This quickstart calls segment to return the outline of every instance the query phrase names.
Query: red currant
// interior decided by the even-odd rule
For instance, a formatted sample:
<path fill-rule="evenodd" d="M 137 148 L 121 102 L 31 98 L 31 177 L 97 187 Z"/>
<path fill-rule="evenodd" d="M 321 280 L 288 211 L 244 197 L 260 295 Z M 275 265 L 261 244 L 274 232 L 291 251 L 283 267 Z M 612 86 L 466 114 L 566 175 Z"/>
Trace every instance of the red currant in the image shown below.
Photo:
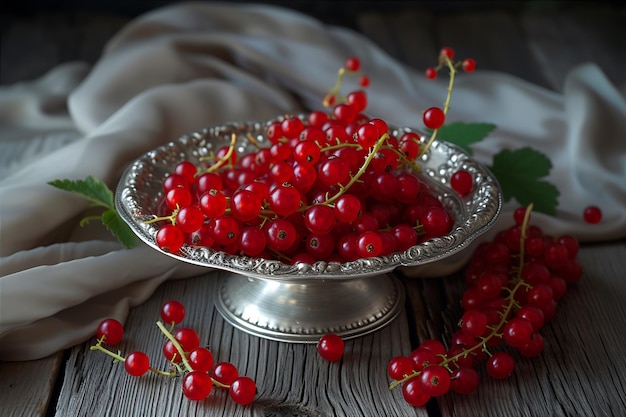
<path fill-rule="evenodd" d="M 97 329 L 96 336 L 98 340 L 103 340 L 105 344 L 112 345 L 118 344 L 122 340 L 124 332 L 123 326 L 118 320 L 111 318 L 102 321 L 99 325 Z"/>
<path fill-rule="evenodd" d="M 602 218 L 602 212 L 600 208 L 596 206 L 589 206 L 587 207 L 586 207 L 583 213 L 583 217 L 585 221 L 586 222 L 590 224 L 596 224 L 600 222 Z"/>
<path fill-rule="evenodd" d="M 339 336 L 335 334 L 326 334 L 320 338 L 317 345 L 317 349 L 320 356 L 324 359 L 331 362 L 338 361 L 342 357 L 344 353 L 345 345 L 343 339 Z"/>
<path fill-rule="evenodd" d="M 211 377 L 206 372 L 198 371 L 191 371 L 183 376 L 182 387 L 183 394 L 189 399 L 193 401 L 199 401 L 208 397 L 212 390 L 213 384 Z"/>
<path fill-rule="evenodd" d="M 442 109 L 438 107 L 432 107 L 428 109 L 423 113 L 423 122 L 426 127 L 432 129 L 437 129 L 441 127 L 444 123 L 445 119 L 445 115 Z"/>
<path fill-rule="evenodd" d="M 509 377 L 513 373 L 514 367 L 514 361 L 512 356 L 507 352 L 500 351 L 493 354 L 487 361 L 486 369 L 488 373 L 492 378 L 497 379 L 503 379 Z"/>
<path fill-rule="evenodd" d="M 465 196 L 472 190 L 473 186 L 473 179 L 470 173 L 464 170 L 459 170 L 452 175 L 450 179 L 450 184 L 453 189 L 461 196 Z"/>
<path fill-rule="evenodd" d="M 149 371 L 150 366 L 148 357 L 145 353 L 138 351 L 133 352 L 126 357 L 124 362 L 124 366 L 127 373 L 133 376 L 141 376 L 145 374 Z"/>
<path fill-rule="evenodd" d="M 164 322 L 170 325 L 179 324 L 184 319 L 185 315 L 185 309 L 182 303 L 176 300 L 172 300 L 163 304 L 161 308 L 161 317 Z"/>
<path fill-rule="evenodd" d="M 240 376 L 231 383 L 229 390 L 229 394 L 232 399 L 238 404 L 243 405 L 247 405 L 253 402 L 256 395 L 257 389 L 255 382 L 251 378 L 244 376 Z"/>
<path fill-rule="evenodd" d="M 238 370 L 232 363 L 228 362 L 220 362 L 211 370 L 211 375 L 215 380 L 224 385 L 231 385 L 239 376 Z"/>
<path fill-rule="evenodd" d="M 167 224 L 158 229 L 155 240 L 159 248 L 165 252 L 174 253 L 178 251 L 182 246 L 184 242 L 184 234 L 180 228 L 171 224 Z"/>
<path fill-rule="evenodd" d="M 462 67 L 465 72 L 472 72 L 474 71 L 476 67 L 476 63 L 474 59 L 470 58 L 466 58 L 462 63 Z"/>
<path fill-rule="evenodd" d="M 415 377 L 403 384 L 402 391 L 403 397 L 408 404 L 415 407 L 420 407 L 425 405 L 431 397 L 423 390 L 420 378 L 419 377 Z"/>
<path fill-rule="evenodd" d="M 345 61 L 345 66 L 346 70 L 353 72 L 359 71 L 360 67 L 361 67 L 361 63 L 359 59 L 355 57 L 350 57 Z"/>
<path fill-rule="evenodd" d="M 414 369 L 414 363 L 409 357 L 403 356 L 397 356 L 390 361 L 388 365 L 388 374 L 392 379 L 396 380 L 400 380 L 409 375 L 413 373 Z"/>

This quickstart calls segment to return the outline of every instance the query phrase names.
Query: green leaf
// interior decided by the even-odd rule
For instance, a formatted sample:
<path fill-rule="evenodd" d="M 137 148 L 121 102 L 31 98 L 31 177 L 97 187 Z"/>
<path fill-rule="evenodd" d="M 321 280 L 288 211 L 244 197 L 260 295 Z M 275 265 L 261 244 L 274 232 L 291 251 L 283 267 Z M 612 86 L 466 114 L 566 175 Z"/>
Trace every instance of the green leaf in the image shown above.
<path fill-rule="evenodd" d="M 502 187 L 503 198 L 505 202 L 513 198 L 524 207 L 533 202 L 534 210 L 555 216 L 558 203 L 559 191 L 553 184 L 541 179 L 549 174 L 552 167 L 551 161 L 544 154 L 528 147 L 515 150 L 503 150 L 493 156 L 493 164 L 490 168 Z"/>
<path fill-rule="evenodd" d="M 136 236 L 130 228 L 127 223 L 124 222 L 115 210 L 111 209 L 106 211 L 102 214 L 102 221 L 106 228 L 128 249 L 130 249 L 136 246 Z"/>
<path fill-rule="evenodd" d="M 81 227 L 85 225 L 94 219 L 100 219 L 104 226 L 128 249 L 132 248 L 136 246 L 136 236 L 115 210 L 113 192 L 109 189 L 105 183 L 89 175 L 85 180 L 69 180 L 69 179 L 49 181 L 48 184 L 56 188 L 76 194 L 90 201 L 93 205 L 103 207 L 107 209 L 101 216 L 89 216 L 82 219 L 80 223 Z"/>
<path fill-rule="evenodd" d="M 471 148 L 470 145 L 481 141 L 491 133 L 496 127 L 496 125 L 487 123 L 470 123 L 456 122 L 441 126 L 438 133 L 440 139 L 453 143 L 465 150 L 470 155 L 474 154 Z"/>
<path fill-rule="evenodd" d="M 106 184 L 99 180 L 89 175 L 85 180 L 71 180 L 67 179 L 48 182 L 48 184 L 54 187 L 77 194 L 92 202 L 92 204 L 104 207 L 110 209 L 114 209 L 113 194 Z"/>

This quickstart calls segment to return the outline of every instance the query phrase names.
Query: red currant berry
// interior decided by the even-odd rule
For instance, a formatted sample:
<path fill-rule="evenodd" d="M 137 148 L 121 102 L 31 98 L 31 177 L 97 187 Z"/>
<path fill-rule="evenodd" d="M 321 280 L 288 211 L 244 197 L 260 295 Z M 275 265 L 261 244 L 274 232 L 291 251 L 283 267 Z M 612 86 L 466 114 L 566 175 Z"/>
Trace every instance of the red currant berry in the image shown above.
<path fill-rule="evenodd" d="M 176 300 L 172 300 L 163 304 L 161 308 L 161 317 L 163 321 L 169 325 L 178 324 L 184 319 L 185 315 L 185 309 L 182 303 Z"/>
<path fill-rule="evenodd" d="M 409 357 L 403 356 L 398 356 L 391 359 L 388 365 L 388 374 L 392 380 L 401 380 L 405 377 L 413 373 L 414 369 L 414 363 Z"/>
<path fill-rule="evenodd" d="M 184 396 L 193 401 L 199 401 L 208 397 L 212 390 L 213 384 L 210 376 L 206 372 L 198 371 L 191 371 L 183 376 L 182 389 Z"/>
<path fill-rule="evenodd" d="M 428 109 L 423 113 L 423 122 L 426 127 L 432 129 L 437 129 L 441 127 L 444 123 L 445 119 L 445 114 L 441 108 L 437 107 L 432 107 Z"/>
<path fill-rule="evenodd" d="M 460 394 L 466 395 L 471 393 L 475 391 L 478 386 L 480 378 L 478 372 L 474 369 L 470 367 L 461 367 L 454 371 L 451 376 L 451 384 L 450 386 L 452 390 Z"/>
<path fill-rule="evenodd" d="M 214 358 L 211 352 L 207 348 L 201 347 L 197 347 L 190 352 L 188 356 L 188 360 L 191 365 L 192 369 L 196 371 L 209 372 L 213 368 L 214 362 Z"/>
<path fill-rule="evenodd" d="M 229 394 L 232 399 L 238 404 L 243 405 L 247 405 L 253 402 L 257 392 L 257 388 L 255 382 L 251 378 L 244 376 L 240 376 L 231 383 L 229 390 Z"/>
<path fill-rule="evenodd" d="M 192 203 L 192 197 L 191 192 L 186 188 L 178 187 L 169 190 L 166 195 L 165 200 L 168 207 L 173 210 L 179 208 L 185 207 Z"/>
<path fill-rule="evenodd" d="M 367 94 L 363 91 L 355 91 L 348 94 L 346 98 L 346 102 L 354 108 L 358 112 L 364 111 L 367 106 Z"/>
<path fill-rule="evenodd" d="M 211 375 L 215 380 L 221 384 L 226 385 L 231 385 L 239 376 L 238 370 L 232 363 L 228 362 L 220 362 L 211 370 Z"/>
<path fill-rule="evenodd" d="M 415 407 L 420 407 L 425 405 L 431 397 L 426 393 L 423 390 L 420 378 L 419 377 L 415 377 L 403 384 L 402 391 L 403 397 L 408 404 Z"/>
<path fill-rule="evenodd" d="M 427 79 L 432 80 L 436 79 L 438 74 L 437 70 L 435 68 L 431 67 L 430 67 L 425 70 L 425 75 Z"/>
<path fill-rule="evenodd" d="M 197 206 L 192 205 L 184 207 L 180 210 L 176 216 L 176 226 L 178 226 L 182 232 L 187 233 L 191 233 L 197 231 L 202 225 L 204 221 L 204 216 L 202 210 Z"/>
<path fill-rule="evenodd" d="M 182 161 L 176 165 L 174 169 L 174 173 L 182 176 L 186 179 L 188 184 L 193 184 L 195 180 L 195 176 L 197 172 L 197 167 L 192 163 L 188 161 Z"/>
<path fill-rule="evenodd" d="M 450 387 L 450 374 L 445 367 L 437 365 L 430 365 L 423 369 L 419 377 L 421 382 L 422 391 L 432 397 L 440 396 L 448 392 Z"/>
<path fill-rule="evenodd" d="M 117 344 L 122 340 L 124 332 L 123 325 L 119 321 L 115 319 L 110 318 L 102 321 L 99 325 L 97 329 L 96 336 L 98 340 L 103 340 L 103 342 L 109 345 L 113 345 Z"/>
<path fill-rule="evenodd" d="M 383 243 L 381 238 L 378 232 L 370 231 L 366 231 L 361 233 L 357 239 L 357 249 L 360 256 L 364 258 L 374 257 L 378 256 L 381 252 L 383 247 Z"/>
<path fill-rule="evenodd" d="M 331 362 L 338 361 L 342 357 L 344 353 L 345 345 L 343 339 L 339 336 L 335 334 L 326 334 L 320 338 L 317 345 L 317 349 L 320 356 L 324 359 Z"/>
<path fill-rule="evenodd" d="M 462 67 L 465 72 L 472 72 L 474 71 L 476 67 L 476 63 L 474 59 L 470 58 L 466 58 L 462 63 Z"/>
<path fill-rule="evenodd" d="M 505 324 L 503 331 L 503 338 L 511 347 L 519 347 L 528 343 L 533 332 L 533 327 L 531 323 L 523 318 L 517 317 Z"/>
<path fill-rule="evenodd" d="M 145 353 L 138 351 L 133 352 L 126 357 L 124 362 L 124 366 L 127 373 L 133 376 L 141 376 L 145 374 L 149 371 L 150 366 L 148 357 Z"/>
<path fill-rule="evenodd" d="M 473 186 L 473 181 L 472 177 L 470 173 L 464 170 L 459 170 L 452 175 L 450 179 L 450 184 L 453 189 L 461 196 L 465 196 L 472 190 Z"/>
<path fill-rule="evenodd" d="M 280 218 L 269 222 L 266 232 L 267 245 L 270 249 L 281 252 L 291 248 L 296 241 L 297 237 L 297 233 L 293 224 L 288 220 Z"/>
<path fill-rule="evenodd" d="M 361 67 L 361 63 L 359 59 L 355 57 L 350 57 L 346 60 L 345 65 L 345 69 L 349 71 L 354 72 L 359 71 L 360 67 Z"/>
<path fill-rule="evenodd" d="M 200 346 L 200 340 L 198 335 L 194 329 L 188 328 L 180 328 L 175 332 L 174 336 L 181 346 L 184 352 L 189 352 L 196 348 Z"/>
<path fill-rule="evenodd" d="M 442 47 L 440 51 L 440 56 L 444 56 L 450 59 L 451 61 L 454 57 L 454 52 L 453 48 L 446 46 L 447 47 Z"/>
<path fill-rule="evenodd" d="M 359 85 L 363 87 L 368 87 L 370 84 L 370 79 L 368 76 L 364 75 L 362 75 L 359 79 Z"/>
<path fill-rule="evenodd" d="M 495 353 L 487 360 L 486 367 L 488 373 L 492 378 L 497 379 L 503 379 L 509 377 L 513 373 L 514 367 L 514 361 L 512 356 L 507 352 L 500 351 Z"/>
<path fill-rule="evenodd" d="M 157 244 L 159 248 L 165 252 L 170 253 L 175 253 L 180 249 L 184 242 L 184 234 L 180 228 L 171 224 L 166 224 L 159 228 L 155 239 Z"/>
<path fill-rule="evenodd" d="M 246 226 L 241 231 L 239 237 L 238 245 L 240 249 L 245 255 L 253 257 L 259 256 L 266 248 L 266 243 L 267 243 L 265 234 L 262 230 L 255 226 Z"/>
<path fill-rule="evenodd" d="M 602 212 L 600 208 L 596 206 L 590 206 L 586 208 L 585 209 L 583 213 L 583 217 L 585 221 L 586 222 L 590 224 L 596 224 L 600 222 L 602 218 Z"/>

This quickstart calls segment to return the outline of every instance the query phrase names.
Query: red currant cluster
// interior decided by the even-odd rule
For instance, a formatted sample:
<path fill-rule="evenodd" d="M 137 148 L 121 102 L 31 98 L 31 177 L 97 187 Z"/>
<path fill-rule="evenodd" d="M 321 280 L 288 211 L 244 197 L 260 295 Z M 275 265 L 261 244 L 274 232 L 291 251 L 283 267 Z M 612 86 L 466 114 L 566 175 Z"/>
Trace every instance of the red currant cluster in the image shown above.
<path fill-rule="evenodd" d="M 384 120 L 366 116 L 367 94 L 361 89 L 340 98 L 339 91 L 344 74 L 357 75 L 361 65 L 358 59 L 350 58 L 339 72 L 337 83 L 326 96 L 324 102 L 333 108 L 326 112 L 317 110 L 301 116 L 289 115 L 267 124 L 262 142 L 250 136 L 248 140 L 257 147 L 257 151 L 241 155 L 236 152 L 234 134 L 230 146 L 223 146 L 199 165 L 186 161 L 180 162 L 164 180 L 162 211 L 148 222 L 162 222 L 156 235 L 156 243 L 164 251 L 175 253 L 185 244 L 209 247 L 231 254 L 280 260 L 287 263 L 313 263 L 319 260 L 345 262 L 363 258 L 381 256 L 404 250 L 431 238 L 444 235 L 451 230 L 454 220 L 420 172 L 420 167 L 415 161 L 426 152 L 444 121 L 450 95 L 443 110 L 435 106 L 425 111 L 423 119 L 426 126 L 435 130 L 427 142 L 414 132 L 400 132 L 396 138 Z M 474 181 L 469 172 L 459 171 L 451 178 L 451 187 L 462 196 L 471 191 Z M 368 86 L 369 78 L 361 75 L 360 86 Z M 455 67 L 450 59 L 445 57 L 453 77 Z"/>
<path fill-rule="evenodd" d="M 545 342 L 539 330 L 555 316 L 558 303 L 568 288 L 582 277 L 582 269 L 576 258 L 579 247 L 577 240 L 569 235 L 557 238 L 544 234 L 540 228 L 529 224 L 531 207 L 517 209 L 514 214 L 515 224 L 497 235 L 493 241 L 479 245 L 463 274 L 468 287 L 462 297 L 461 302 L 464 312 L 459 322 L 459 329 L 454 334 L 448 349 L 439 340 L 426 340 L 408 356 L 393 357 L 388 366 L 388 374 L 394 381 L 391 388 L 401 385 L 405 400 L 415 406 L 422 406 L 432 397 L 440 396 L 451 390 L 463 394 L 469 394 L 477 388 L 480 376 L 475 367 L 485 361 L 487 374 L 496 379 L 502 379 L 511 375 L 514 369 L 514 358 L 503 346 L 517 349 L 523 357 L 533 357 L 541 354 Z"/>
<path fill-rule="evenodd" d="M 154 373 L 170 377 L 177 377 L 182 375 L 182 389 L 184 396 L 193 401 L 199 401 L 208 397 L 214 386 L 220 388 L 228 390 L 231 398 L 238 404 L 245 405 L 252 403 L 256 395 L 256 382 L 247 376 L 240 376 L 236 367 L 230 362 L 220 362 L 215 364 L 212 352 L 205 347 L 200 346 L 200 339 L 196 331 L 187 327 L 181 327 L 175 330 L 175 325 L 181 323 L 185 315 L 185 308 L 180 302 L 173 300 L 164 304 L 161 309 L 162 321 L 156 323 L 167 339 L 162 349 L 165 357 L 171 364 L 171 371 L 162 371 L 151 367 L 149 358 L 144 352 L 138 351 L 133 352 L 124 357 L 107 349 L 103 345 L 116 345 L 122 340 L 124 332 L 123 326 L 119 321 L 110 318 L 101 322 L 96 332 L 97 342 L 90 350 L 100 350 L 112 357 L 117 361 L 123 362 L 126 372 L 133 376 L 141 376 L 150 371 Z M 167 329 L 163 323 L 171 324 L 171 329 Z"/>

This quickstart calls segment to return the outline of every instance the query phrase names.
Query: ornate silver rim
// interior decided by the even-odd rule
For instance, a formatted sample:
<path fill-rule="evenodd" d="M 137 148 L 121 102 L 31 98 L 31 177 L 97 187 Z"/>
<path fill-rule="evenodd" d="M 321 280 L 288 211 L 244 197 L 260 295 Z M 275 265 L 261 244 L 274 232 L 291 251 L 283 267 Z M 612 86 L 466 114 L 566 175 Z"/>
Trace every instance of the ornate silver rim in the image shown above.
<path fill-rule="evenodd" d="M 183 136 L 178 139 L 144 154 L 127 167 L 121 178 L 115 194 L 116 207 L 121 217 L 141 240 L 156 250 L 182 261 L 197 265 L 217 268 L 257 278 L 270 278 L 280 280 L 306 280 L 311 279 L 338 280 L 373 276 L 388 272 L 398 267 L 413 267 L 438 261 L 458 253 L 466 248 L 479 236 L 490 229 L 502 209 L 502 196 L 497 181 L 488 169 L 465 153 L 462 149 L 450 143 L 435 141 L 427 152 L 418 162 L 422 168 L 422 175 L 437 192 L 441 201 L 455 216 L 455 226 L 448 235 L 421 243 L 404 251 L 385 256 L 363 259 L 345 263 L 320 261 L 313 264 L 301 264 L 291 265 L 275 260 L 268 260 L 232 255 L 209 248 L 185 245 L 176 253 L 166 253 L 160 250 L 156 244 L 155 237 L 158 226 L 146 223 L 157 211 L 158 202 L 162 195 L 162 182 L 179 161 L 188 160 L 194 163 L 230 142 L 233 133 L 237 136 L 236 149 L 238 153 L 245 154 L 257 149 L 247 137 L 252 136 L 259 144 L 267 143 L 263 133 L 270 122 L 237 122 L 209 128 Z M 452 174 L 462 168 L 472 174 L 475 184 L 473 191 L 461 199 L 450 186 L 449 181 Z M 391 133 L 397 136 L 413 129 L 405 128 L 394 128 Z"/>

